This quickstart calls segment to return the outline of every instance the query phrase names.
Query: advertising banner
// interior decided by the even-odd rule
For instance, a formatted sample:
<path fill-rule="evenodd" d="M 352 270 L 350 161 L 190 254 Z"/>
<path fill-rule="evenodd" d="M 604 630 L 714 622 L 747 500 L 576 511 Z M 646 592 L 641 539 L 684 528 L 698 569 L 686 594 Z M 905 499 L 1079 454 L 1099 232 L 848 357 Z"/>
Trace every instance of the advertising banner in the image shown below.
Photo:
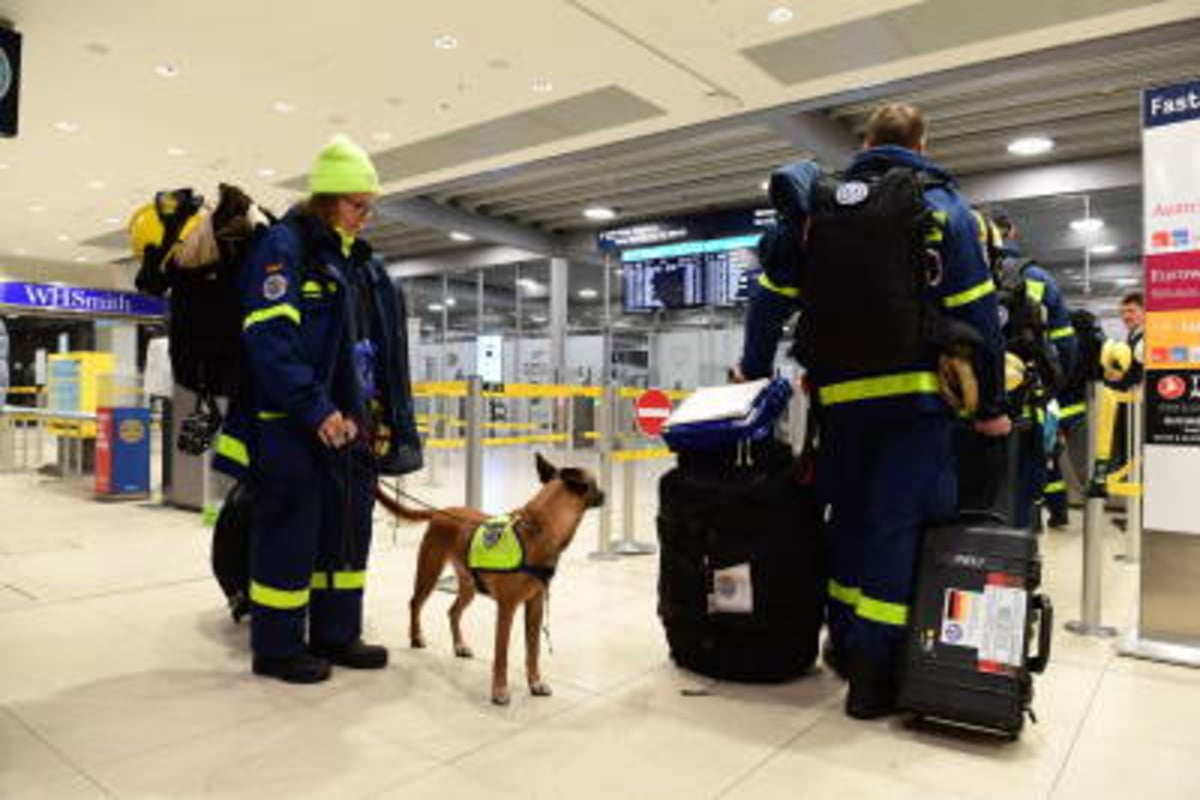
<path fill-rule="evenodd" d="M 1194 492 L 1185 481 L 1168 480 L 1163 470 L 1170 464 L 1170 471 L 1200 472 L 1200 80 L 1146 90 L 1143 95 L 1144 217 L 1144 258 L 1146 311 L 1146 432 L 1145 527 L 1200 535 L 1200 515 L 1195 514 Z"/>

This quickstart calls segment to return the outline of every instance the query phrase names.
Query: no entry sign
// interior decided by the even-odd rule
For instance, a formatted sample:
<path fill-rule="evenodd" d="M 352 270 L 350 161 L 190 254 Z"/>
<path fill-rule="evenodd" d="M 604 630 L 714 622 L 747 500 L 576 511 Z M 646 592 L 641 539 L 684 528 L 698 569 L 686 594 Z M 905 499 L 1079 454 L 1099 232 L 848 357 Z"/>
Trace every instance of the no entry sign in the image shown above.
<path fill-rule="evenodd" d="M 660 434 L 671 411 L 671 401 L 665 393 L 656 389 L 652 389 L 643 393 L 638 399 L 635 406 L 635 415 L 639 427 L 646 435 L 655 436 Z"/>

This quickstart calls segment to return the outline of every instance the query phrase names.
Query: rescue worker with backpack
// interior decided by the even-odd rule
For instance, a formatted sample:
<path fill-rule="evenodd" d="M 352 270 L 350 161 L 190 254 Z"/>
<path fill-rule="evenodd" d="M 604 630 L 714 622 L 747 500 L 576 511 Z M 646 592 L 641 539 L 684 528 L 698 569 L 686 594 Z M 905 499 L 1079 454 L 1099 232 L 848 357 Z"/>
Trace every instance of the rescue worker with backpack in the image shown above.
<path fill-rule="evenodd" d="M 863 146 L 839 181 L 825 175 L 811 162 L 785 166 L 772 174 L 769 191 L 780 221 L 759 243 L 765 270 L 750 295 L 744 352 L 736 373 L 747 380 L 769 375 L 784 320 L 799 306 L 795 354 L 807 370 L 819 426 L 817 479 L 826 509 L 829 569 L 826 662 L 849 681 L 846 714 L 868 720 L 895 711 L 897 672 L 907 628 L 919 539 L 923 530 L 955 515 L 957 490 L 951 434 L 955 419 L 949 400 L 986 436 L 1009 434 L 1002 374 L 1003 355 L 994 284 L 978 243 L 976 223 L 950 175 L 925 156 L 926 122 L 919 108 L 898 103 L 878 107 L 867 122 Z"/>
<path fill-rule="evenodd" d="M 361 669 L 384 668 L 389 658 L 385 648 L 362 642 L 362 608 L 377 474 L 403 475 L 422 466 L 413 413 L 406 354 L 398 335 L 404 331 L 403 309 L 388 278 L 361 234 L 379 190 L 378 176 L 366 152 L 340 135 L 319 153 L 307 180 L 310 197 L 256 239 L 239 273 L 246 385 L 233 403 L 217 442 L 214 466 L 248 481 L 253 495 L 250 572 L 251 640 L 254 673 L 296 683 L 314 683 L 330 677 L 330 664 Z"/>
<path fill-rule="evenodd" d="M 1074 424 L 1082 409 L 1074 397 L 1059 397 L 1075 367 L 1077 351 L 1076 332 L 1062 294 L 1055 280 L 1035 259 L 1022 256 L 1017 240 L 1018 228 L 1007 214 L 993 209 L 991 216 L 977 211 L 982 242 L 989 257 L 998 294 L 1007 350 L 1022 361 L 1020 384 L 1010 389 L 1014 413 L 1029 421 L 1029 434 L 1019 453 L 1018 485 L 1013 526 L 1040 530 L 1043 501 L 1065 511 L 1066 487 L 1057 461 L 1062 448 L 1058 431 L 1063 424 L 1063 408 L 1072 410 L 1067 424 Z M 1055 528 L 1066 526 L 1065 514 L 1052 514 L 1049 524 Z"/>

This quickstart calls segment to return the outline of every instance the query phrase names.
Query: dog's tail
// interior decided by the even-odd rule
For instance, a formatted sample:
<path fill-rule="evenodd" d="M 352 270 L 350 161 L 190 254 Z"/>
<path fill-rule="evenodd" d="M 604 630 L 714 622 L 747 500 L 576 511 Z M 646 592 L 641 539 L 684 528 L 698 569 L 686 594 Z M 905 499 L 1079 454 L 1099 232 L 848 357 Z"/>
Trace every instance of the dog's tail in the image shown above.
<path fill-rule="evenodd" d="M 433 518 L 437 512 L 430 510 L 420 510 L 407 507 L 394 497 L 385 492 L 382 487 L 375 485 L 375 497 L 384 508 L 396 517 L 412 522 L 427 521 Z"/>

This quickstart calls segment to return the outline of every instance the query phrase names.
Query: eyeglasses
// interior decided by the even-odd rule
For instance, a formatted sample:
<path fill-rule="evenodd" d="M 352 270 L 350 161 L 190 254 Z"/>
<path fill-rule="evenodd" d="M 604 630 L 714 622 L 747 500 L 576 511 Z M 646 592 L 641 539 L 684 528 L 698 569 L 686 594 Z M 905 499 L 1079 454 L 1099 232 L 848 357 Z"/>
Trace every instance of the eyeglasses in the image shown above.
<path fill-rule="evenodd" d="M 375 210 L 372 202 L 367 200 L 359 200 L 348 197 L 339 198 L 350 207 L 358 216 L 368 217 L 373 215 Z"/>

